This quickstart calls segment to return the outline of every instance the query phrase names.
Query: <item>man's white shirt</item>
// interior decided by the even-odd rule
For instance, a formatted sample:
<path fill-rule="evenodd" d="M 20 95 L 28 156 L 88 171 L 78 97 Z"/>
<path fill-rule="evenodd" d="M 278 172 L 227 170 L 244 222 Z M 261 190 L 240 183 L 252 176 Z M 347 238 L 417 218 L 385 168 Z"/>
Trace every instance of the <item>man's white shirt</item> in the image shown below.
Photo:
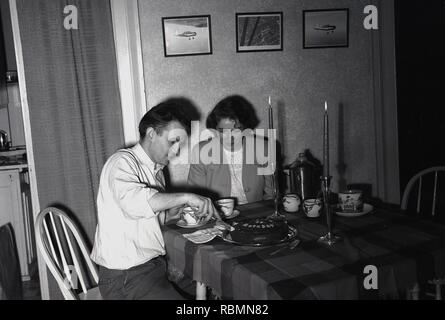
<path fill-rule="evenodd" d="M 165 246 L 158 218 L 159 212 L 154 213 L 148 202 L 157 192 L 165 190 L 162 170 L 163 166 L 154 163 L 139 143 L 132 148 L 118 151 L 108 159 L 102 170 L 99 189 L 97 198 L 98 224 L 95 235 L 95 239 L 91 257 L 96 263 L 110 269 L 124 270 L 144 263 L 160 255 L 165 255 Z"/>

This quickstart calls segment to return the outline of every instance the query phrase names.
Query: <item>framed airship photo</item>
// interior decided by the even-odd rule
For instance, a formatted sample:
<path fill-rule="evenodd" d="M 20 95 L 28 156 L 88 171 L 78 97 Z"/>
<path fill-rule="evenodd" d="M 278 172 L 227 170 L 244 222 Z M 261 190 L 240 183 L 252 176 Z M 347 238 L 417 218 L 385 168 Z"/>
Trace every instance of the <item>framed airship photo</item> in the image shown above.
<path fill-rule="evenodd" d="M 191 16 L 163 17 L 162 19 L 164 50 L 165 57 L 212 54 L 211 23 L 210 15 L 201 15 L 199 16 Z"/>
<path fill-rule="evenodd" d="M 283 23 L 282 25 L 283 16 L 283 12 L 263 12 L 261 13 L 236 13 L 236 48 L 237 52 L 268 51 L 279 51 L 283 50 Z"/>
<path fill-rule="evenodd" d="M 303 11 L 303 49 L 318 48 L 347 47 L 349 46 L 349 9 L 330 9 L 328 10 L 307 10 Z"/>

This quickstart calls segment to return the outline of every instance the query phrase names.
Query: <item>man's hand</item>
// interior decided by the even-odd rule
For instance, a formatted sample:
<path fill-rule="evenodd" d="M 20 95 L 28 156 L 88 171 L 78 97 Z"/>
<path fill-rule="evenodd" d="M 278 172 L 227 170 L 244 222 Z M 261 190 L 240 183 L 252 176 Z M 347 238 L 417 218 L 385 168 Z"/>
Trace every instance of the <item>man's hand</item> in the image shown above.
<path fill-rule="evenodd" d="M 175 207 L 174 207 L 170 209 L 166 210 L 167 215 L 166 218 L 166 222 L 170 221 L 171 220 L 178 219 L 181 217 L 181 213 L 182 211 L 183 205 Z"/>
<path fill-rule="evenodd" d="M 180 212 L 180 208 L 184 206 L 189 206 L 193 208 L 197 217 L 202 218 L 207 221 L 214 217 L 218 220 L 221 220 L 217 210 L 214 206 L 210 198 L 204 197 L 196 194 L 190 193 L 163 193 L 159 192 L 152 196 L 148 201 L 151 208 L 153 212 L 157 212 L 167 210 L 172 210 L 171 212 L 167 212 L 169 217 L 171 215 L 177 217 Z"/>
<path fill-rule="evenodd" d="M 212 200 L 209 198 L 194 194 L 191 193 L 186 196 L 187 205 L 195 209 L 195 215 L 199 218 L 205 217 L 204 218 L 205 221 L 209 221 L 213 216 L 218 220 L 222 220 L 221 219 L 217 210 L 214 206 Z"/>

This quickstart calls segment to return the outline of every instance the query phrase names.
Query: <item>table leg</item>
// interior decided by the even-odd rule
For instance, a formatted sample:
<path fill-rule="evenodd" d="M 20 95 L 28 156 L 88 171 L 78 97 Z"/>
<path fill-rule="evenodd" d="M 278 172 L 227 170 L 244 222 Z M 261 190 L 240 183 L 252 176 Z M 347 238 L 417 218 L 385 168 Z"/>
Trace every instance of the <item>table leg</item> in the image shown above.
<path fill-rule="evenodd" d="M 420 289 L 418 284 L 416 283 L 413 287 L 409 288 L 407 292 L 408 294 L 407 298 L 409 299 L 407 300 L 419 300 L 419 295 Z"/>
<path fill-rule="evenodd" d="M 196 300 L 206 300 L 206 285 L 204 283 L 196 281 Z"/>

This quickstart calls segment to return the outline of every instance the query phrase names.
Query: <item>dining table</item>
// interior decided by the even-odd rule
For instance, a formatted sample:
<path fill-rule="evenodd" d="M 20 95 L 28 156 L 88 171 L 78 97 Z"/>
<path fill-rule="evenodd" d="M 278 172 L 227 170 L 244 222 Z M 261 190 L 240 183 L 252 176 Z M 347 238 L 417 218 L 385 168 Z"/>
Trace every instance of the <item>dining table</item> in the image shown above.
<path fill-rule="evenodd" d="M 297 237 L 300 242 L 291 246 L 287 242 L 266 246 L 256 246 L 235 244 L 221 237 L 217 237 L 206 243 L 197 244 L 185 238 L 185 234 L 212 227 L 213 221 L 197 229 L 182 227 L 173 222 L 162 227 L 169 266 L 184 276 L 196 281 L 197 299 L 206 299 L 206 288 L 211 288 L 212 293 L 223 300 L 283 300 L 306 299 L 351 300 L 374 299 L 405 299 L 407 290 L 420 283 L 426 283 L 428 280 L 445 277 L 445 226 L 404 214 L 397 210 L 375 206 L 365 215 L 340 216 L 333 213 L 333 232 L 341 237 L 341 241 L 332 245 L 321 243 L 317 240 L 327 231 L 325 215 L 312 219 L 300 211 L 296 213 L 283 213 L 287 223 L 298 231 Z M 237 217 L 226 222 L 238 221 L 269 216 L 274 210 L 274 201 L 260 201 L 236 207 L 241 212 Z M 376 280 L 370 287 L 371 279 Z"/>

